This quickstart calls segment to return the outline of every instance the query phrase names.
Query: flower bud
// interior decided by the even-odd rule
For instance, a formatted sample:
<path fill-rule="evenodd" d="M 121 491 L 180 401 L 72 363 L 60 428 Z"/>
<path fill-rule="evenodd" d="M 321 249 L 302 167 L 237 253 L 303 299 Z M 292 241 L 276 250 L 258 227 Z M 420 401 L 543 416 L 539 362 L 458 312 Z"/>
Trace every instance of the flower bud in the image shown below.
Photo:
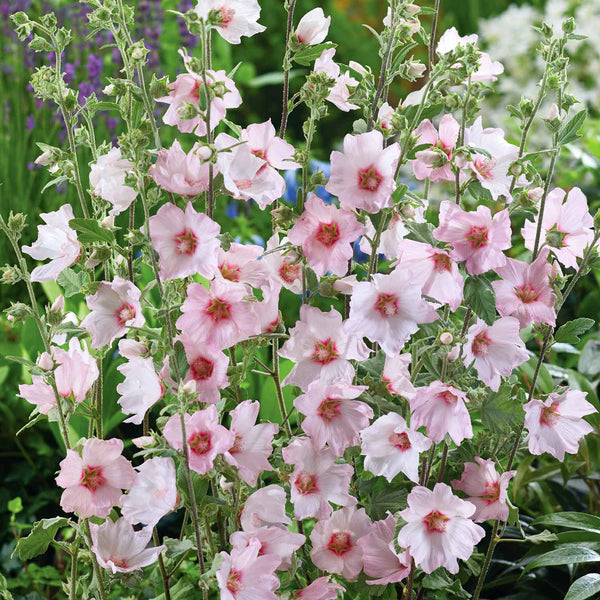
<path fill-rule="evenodd" d="M 538 203 L 541 199 L 543 196 L 544 191 L 542 187 L 537 187 L 531 189 L 527 191 L 527 196 L 530 201 L 534 203 Z"/>
<path fill-rule="evenodd" d="M 52 304 L 50 309 L 52 313 L 56 313 L 61 312 L 64 310 L 65 304 L 65 300 L 63 295 L 61 293 Z"/>
<path fill-rule="evenodd" d="M 512 175 L 516 177 L 520 176 L 523 170 L 521 163 L 517 162 L 510 164 L 509 171 L 510 175 Z"/>
<path fill-rule="evenodd" d="M 558 261 L 554 261 L 551 263 L 551 267 L 549 275 L 549 280 L 552 281 L 556 280 L 558 278 L 562 278 L 563 274 L 562 270 Z"/>
<path fill-rule="evenodd" d="M 221 476 L 219 480 L 219 485 L 222 489 L 223 491 L 227 491 L 232 490 L 234 486 L 233 482 L 228 482 L 224 476 Z"/>
<path fill-rule="evenodd" d="M 408 218 L 412 218 L 416 215 L 416 211 L 414 207 L 410 204 L 405 204 L 401 209 L 401 213 L 404 217 Z"/>
<path fill-rule="evenodd" d="M 553 103 L 550 108 L 550 109 L 546 118 L 546 120 L 551 121 L 560 120 L 560 116 L 558 107 L 556 103 Z"/>
<path fill-rule="evenodd" d="M 196 393 L 196 381 L 192 379 L 191 379 L 183 385 L 182 389 L 184 393 L 188 394 L 192 394 Z"/>
<path fill-rule="evenodd" d="M 596 231 L 600 231 L 600 210 L 598 210 L 594 216 L 593 220 L 594 228 Z"/>
<path fill-rule="evenodd" d="M 48 352 L 43 352 L 38 358 L 36 362 L 37 366 L 41 368 L 42 370 L 47 371 L 51 371 L 54 367 L 54 363 L 52 358 Z"/>
<path fill-rule="evenodd" d="M 458 357 L 460 353 L 460 346 L 457 344 L 448 352 L 447 357 L 448 361 L 452 362 L 456 360 Z"/>
<path fill-rule="evenodd" d="M 408 76 L 411 77 L 418 78 L 422 77 L 426 69 L 426 65 L 420 62 L 416 61 L 412 61 L 408 63 Z"/>
<path fill-rule="evenodd" d="M 448 345 L 452 344 L 454 338 L 450 332 L 442 332 L 439 336 L 439 340 L 441 344 L 446 345 Z"/>
<path fill-rule="evenodd" d="M 570 17 L 562 23 L 562 29 L 564 33 L 569 34 L 574 32 L 576 27 L 575 21 L 574 21 L 573 17 Z"/>
<path fill-rule="evenodd" d="M 196 154 L 201 160 L 206 161 L 210 160 L 211 159 L 213 155 L 213 151 L 210 146 L 206 145 L 204 146 L 199 146 L 197 150 L 196 149 Z"/>
<path fill-rule="evenodd" d="M 136 447 L 141 449 L 144 448 L 152 446 L 154 444 L 154 440 L 152 436 L 143 436 L 132 439 L 132 442 Z"/>
<path fill-rule="evenodd" d="M 415 154 L 415 158 L 426 165 L 432 167 L 438 160 L 438 153 L 433 149 L 426 150 L 420 151 Z"/>
<path fill-rule="evenodd" d="M 299 42 L 303 44 L 312 45 L 316 45 L 322 43 L 327 36 L 329 29 L 331 17 L 325 17 L 322 8 L 315 8 L 302 17 L 295 32 Z"/>
<path fill-rule="evenodd" d="M 418 5 L 412 4 L 407 4 L 404 8 L 409 15 L 413 16 L 419 13 L 421 9 Z"/>
<path fill-rule="evenodd" d="M 115 88 L 114 84 L 111 83 L 104 87 L 104 89 L 102 90 L 105 95 L 111 96 L 114 94 Z"/>
<path fill-rule="evenodd" d="M 114 222 L 115 218 L 114 215 L 108 215 L 108 216 L 104 218 L 101 222 L 101 227 L 105 229 L 112 230 L 114 227 Z"/>

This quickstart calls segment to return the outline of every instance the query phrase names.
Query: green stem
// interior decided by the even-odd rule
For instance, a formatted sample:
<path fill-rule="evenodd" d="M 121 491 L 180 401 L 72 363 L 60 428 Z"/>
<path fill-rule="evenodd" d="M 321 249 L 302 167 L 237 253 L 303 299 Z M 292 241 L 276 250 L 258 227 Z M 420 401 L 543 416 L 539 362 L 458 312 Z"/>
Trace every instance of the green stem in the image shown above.
<path fill-rule="evenodd" d="M 294 12 L 296 3 L 296 0 L 290 0 L 287 10 L 286 44 L 284 62 L 284 78 L 283 87 L 282 110 L 282 115 L 279 134 L 280 139 L 284 139 L 287 127 L 287 124 L 289 113 L 288 103 L 289 99 L 289 78 L 291 66 L 290 59 L 291 52 L 290 49 L 290 41 L 292 33 Z"/>

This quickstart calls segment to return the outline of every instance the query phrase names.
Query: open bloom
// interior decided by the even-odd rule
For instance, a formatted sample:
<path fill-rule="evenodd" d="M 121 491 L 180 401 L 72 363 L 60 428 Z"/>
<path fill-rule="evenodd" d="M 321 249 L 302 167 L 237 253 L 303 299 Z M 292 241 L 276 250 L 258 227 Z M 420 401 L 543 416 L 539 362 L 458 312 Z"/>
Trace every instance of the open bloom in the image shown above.
<path fill-rule="evenodd" d="M 19 396 L 28 402 L 37 406 L 40 413 L 47 415 L 56 405 L 56 398 L 52 386 L 44 382 L 44 378 L 39 375 L 32 375 L 32 384 L 25 384 L 19 385 Z"/>
<path fill-rule="evenodd" d="M 78 240 L 76 232 L 70 228 L 69 223 L 74 217 L 71 205 L 66 204 L 56 211 L 39 215 L 46 224 L 38 226 L 38 239 L 30 246 L 23 246 L 22 251 L 36 260 L 42 260 L 51 259 L 49 263 L 35 267 L 31 273 L 31 281 L 40 282 L 55 280 L 62 271 L 76 262 L 81 252 L 81 245 Z"/>
<path fill-rule="evenodd" d="M 142 327 L 145 321 L 141 308 L 140 300 L 141 292 L 133 283 L 116 275 L 113 282 L 100 282 L 96 293 L 86 298 L 87 307 L 92 311 L 80 324 L 91 334 L 91 348 L 97 348 L 111 344 L 115 339 L 126 335 L 129 327 Z"/>
<path fill-rule="evenodd" d="M 315 566 L 329 573 L 337 573 L 350 580 L 356 579 L 363 567 L 362 549 L 358 544 L 358 540 L 369 532 L 371 522 L 363 508 L 356 510 L 350 506 L 334 512 L 329 519 L 317 521 L 310 535 L 312 546 L 310 555 Z"/>
<path fill-rule="evenodd" d="M 565 453 L 574 454 L 578 453 L 579 443 L 582 438 L 593 430 L 592 426 L 582 418 L 596 412 L 594 406 L 585 399 L 588 392 L 567 389 L 562 393 L 551 393 L 545 401 L 534 399 L 524 405 L 525 414 L 525 428 L 528 432 L 526 439 L 531 453 L 537 455 L 547 452 L 560 461 L 564 460 Z"/>
<path fill-rule="evenodd" d="M 219 247 L 218 256 L 218 266 L 217 275 L 227 280 L 234 282 L 241 282 L 256 288 L 266 285 L 269 281 L 267 270 L 263 261 L 261 258 L 265 249 L 261 246 L 250 244 L 240 244 L 233 242 L 227 251 Z"/>
<path fill-rule="evenodd" d="M 196 11 L 201 19 L 207 21 L 210 12 L 215 11 L 217 15 L 215 30 L 228 42 L 232 44 L 240 44 L 242 36 L 249 37 L 264 31 L 265 27 L 257 22 L 260 17 L 261 8 L 257 0 L 203 0 L 196 6 Z"/>
<path fill-rule="evenodd" d="M 146 413 L 162 396 L 163 390 L 160 379 L 155 370 L 152 357 L 145 358 L 135 357 L 119 366 L 117 370 L 125 376 L 125 380 L 117 385 L 117 391 L 120 396 L 118 402 L 122 409 L 123 413 L 133 415 L 124 422 L 140 425 Z"/>
<path fill-rule="evenodd" d="M 492 282 L 496 297 L 496 306 L 499 313 L 503 316 L 513 316 L 517 318 L 522 328 L 532 323 L 544 323 L 554 326 L 556 317 L 555 307 L 556 297 L 550 284 L 550 279 L 552 267 L 548 261 L 548 249 L 543 249 L 532 264 L 509 258 L 508 257 L 505 266 L 496 268 L 496 272 L 503 279 Z"/>
<path fill-rule="evenodd" d="M 52 347 L 52 357 L 57 366 L 54 373 L 57 390 L 60 396 L 67 398 L 72 395 L 75 402 L 79 403 L 83 401 L 99 375 L 98 367 L 96 361 L 78 339 L 74 337 L 69 341 L 68 351 L 56 347 Z"/>
<path fill-rule="evenodd" d="M 60 472 L 56 479 L 56 484 L 64 489 L 59 503 L 65 512 L 75 512 L 82 518 L 93 516 L 106 517 L 114 505 L 118 505 L 123 489 L 129 489 L 135 482 L 136 474 L 128 460 L 121 455 L 123 448 L 122 440 L 114 438 L 109 440 L 89 439 L 85 442 L 81 457 L 75 450 L 67 450 L 67 454 L 60 464 Z"/>
<path fill-rule="evenodd" d="M 240 516 L 240 520 L 243 530 L 247 532 L 255 531 L 259 528 L 269 526 L 276 526 L 281 527 L 291 524 L 291 520 L 286 513 L 286 494 L 283 488 L 278 485 L 272 484 L 259 489 L 248 497 Z"/>
<path fill-rule="evenodd" d="M 134 164 L 127 159 L 122 158 L 120 148 L 112 148 L 109 152 L 99 157 L 91 167 L 89 178 L 94 194 L 113 204 L 109 214 L 118 215 L 129 207 L 139 193 L 135 189 L 125 184 L 126 175 L 134 169 Z"/>
<path fill-rule="evenodd" d="M 157 213 L 149 219 L 149 229 L 152 245 L 159 255 L 160 273 L 161 277 L 166 280 L 181 278 L 198 273 L 209 279 L 213 277 L 217 268 L 217 253 L 220 243 L 218 237 L 220 230 L 220 226 L 205 214 L 197 213 L 190 201 L 184 211 L 172 203 L 163 204 Z"/>
<path fill-rule="evenodd" d="M 476 462 L 466 462 L 460 481 L 456 480 L 452 481 L 452 487 L 456 490 L 461 490 L 467 494 L 467 500 L 476 506 L 476 510 L 471 518 L 476 522 L 483 522 L 487 520 L 498 520 L 507 521 L 509 514 L 509 509 L 506 502 L 508 486 L 511 478 L 515 475 L 517 471 L 508 471 L 500 475 L 496 470 L 493 460 L 489 459 L 485 460 L 479 457 L 475 457 Z"/>
<path fill-rule="evenodd" d="M 412 161 L 412 167 L 415 177 L 420 180 L 427 178 L 434 182 L 441 181 L 454 181 L 455 177 L 450 167 L 450 162 L 452 158 L 452 151 L 456 145 L 460 128 L 459 124 L 452 115 L 447 114 L 442 117 L 439 126 L 439 134 L 429 119 L 424 120 L 414 132 L 414 136 L 418 138 L 417 145 L 429 144 L 442 152 L 446 157 L 440 154 L 439 159 L 442 163 L 439 167 L 435 162 L 423 160 L 421 153 L 417 153 L 416 159 Z"/>
<path fill-rule="evenodd" d="M 311 437 L 316 448 L 323 448 L 326 444 L 332 449 L 336 456 L 341 456 L 346 448 L 359 444 L 358 433 L 367 426 L 373 415 L 373 410 L 366 403 L 355 400 L 366 388 L 365 386 L 356 386 L 345 383 L 327 385 L 318 379 L 310 385 L 307 392 L 297 397 L 294 401 L 294 405 L 300 414 L 306 415 L 301 425 L 304 432 Z"/>
<path fill-rule="evenodd" d="M 361 444 L 361 454 L 365 456 L 364 469 L 376 475 L 382 475 L 390 482 L 401 472 L 414 482 L 418 482 L 419 459 L 420 453 L 428 449 L 431 445 L 431 441 L 414 429 L 409 428 L 404 419 L 398 413 L 389 413 L 380 417 L 372 424 L 360 432 Z"/>
<path fill-rule="evenodd" d="M 322 277 L 329 271 L 341 276 L 345 275 L 348 269 L 348 261 L 353 255 L 353 242 L 363 233 L 364 228 L 358 221 L 353 212 L 337 208 L 334 204 L 326 205 L 316 194 L 311 194 L 307 200 L 304 211 L 289 232 L 288 237 L 293 244 L 301 246 L 309 264 L 318 276 Z"/>
<path fill-rule="evenodd" d="M 274 527 L 262 527 L 257 529 L 252 532 L 238 531 L 233 533 L 230 537 L 230 542 L 233 547 L 241 551 L 257 539 L 260 543 L 260 555 L 276 555 L 281 560 L 276 570 L 287 570 L 291 565 L 293 556 L 306 541 L 305 535 L 298 533 L 292 532 L 285 528 L 273 526 Z"/>
<path fill-rule="evenodd" d="M 475 546 L 485 535 L 485 530 L 470 519 L 475 510 L 474 505 L 453 495 L 450 487 L 443 483 L 437 483 L 432 491 L 422 486 L 415 487 L 408 495 L 408 507 L 398 514 L 408 523 L 399 531 L 398 544 L 402 547 L 407 548 L 418 566 L 426 573 L 431 573 L 439 567 L 444 567 L 454 575 L 459 569 L 457 559 L 467 560 L 473 552 Z"/>
<path fill-rule="evenodd" d="M 561 264 L 566 267 L 577 268 L 577 259 L 583 257 L 585 249 L 591 242 L 593 238 L 593 220 L 590 214 L 586 197 L 578 187 L 574 187 L 567 193 L 559 188 L 553 189 L 547 196 L 541 227 L 540 244 L 545 243 Z M 539 216 L 535 221 L 526 221 L 522 232 L 526 248 L 533 251 L 535 244 L 536 234 L 539 220 Z"/>
<path fill-rule="evenodd" d="M 114 522 L 109 518 L 102 525 L 90 524 L 90 532 L 92 540 L 92 549 L 101 567 L 115 573 L 125 573 L 138 570 L 155 562 L 160 554 L 167 546 L 147 547 L 152 535 L 152 527 L 146 527 L 136 532 L 132 525 L 122 518 Z"/>
<path fill-rule="evenodd" d="M 322 8 L 315 8 L 304 15 L 299 22 L 295 32 L 299 42 L 303 44 L 314 45 L 322 43 L 327 36 L 329 29 L 331 17 L 326 18 Z"/>
<path fill-rule="evenodd" d="M 282 385 L 297 385 L 304 391 L 314 381 L 318 379 L 325 383 L 351 381 L 354 376 L 354 368 L 349 360 L 365 360 L 368 356 L 368 350 L 364 343 L 356 336 L 348 333 L 342 322 L 342 315 L 332 308 L 329 312 L 324 312 L 317 308 L 304 304 L 300 310 L 300 319 L 290 331 L 290 336 L 279 352 L 280 356 L 294 361 L 296 365 L 284 380 Z"/>
<path fill-rule="evenodd" d="M 212 469 L 216 456 L 225 452 L 233 446 L 235 439 L 234 434 L 219 424 L 218 416 L 215 406 L 211 405 L 206 409 L 198 411 L 191 415 L 186 412 L 185 420 L 188 451 L 190 468 L 202 476 Z M 183 450 L 182 428 L 179 414 L 175 414 L 169 419 L 164 428 L 163 433 L 170 446 L 178 450 Z"/>
<path fill-rule="evenodd" d="M 414 397 L 415 389 L 411 381 L 411 376 L 409 370 L 409 366 L 411 362 L 411 354 L 400 354 L 393 357 L 386 356 L 381 380 L 387 383 L 387 388 L 390 393 L 409 399 Z"/>
<path fill-rule="evenodd" d="M 513 317 L 502 317 L 489 326 L 480 319 L 470 327 L 467 333 L 467 341 L 464 347 L 464 362 L 467 367 L 473 362 L 479 378 L 494 391 L 498 391 L 502 376 L 507 377 L 512 373 L 513 369 L 529 359 L 523 342 L 519 336 L 520 327 L 517 319 Z"/>
<path fill-rule="evenodd" d="M 282 251 L 275 249 L 289 244 L 286 236 L 280 240 L 276 232 L 267 242 L 266 247 L 267 252 L 261 259 L 261 263 L 263 263 L 268 275 L 276 285 L 282 286 L 296 294 L 302 294 L 302 266 L 300 254 L 292 248 L 282 248 Z"/>
<path fill-rule="evenodd" d="M 345 588 L 338 584 L 329 582 L 329 577 L 325 576 L 315 580 L 308 586 L 297 592 L 297 598 L 304 600 L 337 600 L 338 596 L 338 591 L 345 591 Z"/>
<path fill-rule="evenodd" d="M 486 206 L 480 204 L 475 212 L 464 211 L 452 201 L 443 201 L 440 206 L 439 225 L 432 233 L 437 240 L 450 243 L 453 247 L 451 255 L 455 260 L 464 261 L 467 271 L 472 275 L 478 275 L 495 268 L 504 266 L 506 258 L 502 251 L 511 247 L 511 228 L 508 210 L 503 210 L 497 213 L 492 217 L 490 209 Z"/>
<path fill-rule="evenodd" d="M 287 170 L 300 168 L 299 164 L 293 160 L 295 150 L 292 145 L 279 137 L 270 119 L 262 123 L 255 123 L 251 124 L 241 132 L 240 140 L 245 142 L 251 153 L 255 156 L 263 160 L 265 164 L 263 169 L 270 168 L 282 170 Z"/>
<path fill-rule="evenodd" d="M 336 48 L 329 48 L 324 50 L 319 58 L 315 61 L 314 70 L 317 73 L 323 73 L 335 81 L 326 99 L 337 107 L 341 111 L 348 112 L 359 108 L 358 105 L 348 102 L 351 94 L 350 87 L 355 88 L 360 83 L 347 72 L 342 73 L 338 64 L 334 62 L 333 58 L 336 52 Z"/>

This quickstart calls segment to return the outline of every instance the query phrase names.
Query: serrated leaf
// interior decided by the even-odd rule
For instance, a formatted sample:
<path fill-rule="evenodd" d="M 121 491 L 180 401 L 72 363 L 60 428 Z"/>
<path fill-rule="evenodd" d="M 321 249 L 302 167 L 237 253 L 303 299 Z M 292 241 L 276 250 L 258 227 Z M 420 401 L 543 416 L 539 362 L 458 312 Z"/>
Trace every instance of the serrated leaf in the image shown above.
<path fill-rule="evenodd" d="M 164 555 L 168 558 L 173 558 L 177 557 L 194 548 L 194 543 L 189 539 L 185 538 L 182 540 L 171 538 L 164 538 L 163 542 L 167 547 Z"/>
<path fill-rule="evenodd" d="M 600 554 L 594 550 L 584 547 L 578 547 L 566 546 L 541 555 L 534 559 L 525 566 L 524 573 L 536 568 L 544 566 L 553 566 L 600 562 Z"/>
<path fill-rule="evenodd" d="M 474 313 L 485 321 L 489 326 L 496 320 L 495 294 L 490 282 L 483 277 L 468 277 L 465 282 L 464 291 L 464 296 L 466 305 L 471 308 Z"/>
<path fill-rule="evenodd" d="M 45 552 L 54 539 L 59 529 L 68 525 L 68 519 L 63 517 L 57 517 L 49 519 L 43 519 L 35 523 L 31 532 L 27 537 L 19 539 L 12 556 L 18 555 L 21 560 L 29 560 Z"/>
<path fill-rule="evenodd" d="M 579 318 L 566 323 L 559 328 L 554 337 L 557 342 L 575 344 L 580 341 L 580 336 L 587 332 L 595 323 L 593 319 L 585 318 Z"/>
<path fill-rule="evenodd" d="M 522 408 L 519 402 L 511 397 L 511 387 L 503 386 L 496 392 L 490 392 L 483 402 L 481 409 L 482 420 L 491 433 L 502 433 L 515 424 L 522 418 Z"/>
<path fill-rule="evenodd" d="M 587 116 L 587 110 L 584 109 L 575 114 L 573 117 L 563 124 L 558 133 L 557 140 L 557 145 L 564 145 L 574 141 L 580 137 L 577 132 L 580 130 Z"/>
<path fill-rule="evenodd" d="M 189 366 L 183 344 L 179 341 L 177 341 L 174 346 L 175 363 L 172 359 L 169 362 L 170 375 L 174 381 L 183 380 L 188 372 Z"/>
<path fill-rule="evenodd" d="M 578 371 L 588 377 L 595 377 L 600 375 L 600 340 L 589 340 L 584 347 L 581 353 L 578 363 Z"/>
<path fill-rule="evenodd" d="M 530 536 L 525 536 L 525 541 L 535 544 L 539 544 L 556 541 L 558 539 L 557 535 L 547 530 L 541 532 Z"/>
<path fill-rule="evenodd" d="M 336 47 L 336 44 L 329 42 L 327 43 L 320 44 L 303 49 L 295 53 L 292 57 L 292 61 L 303 66 L 311 66 L 315 60 L 319 58 L 324 50 Z"/>
<path fill-rule="evenodd" d="M 554 526 L 567 527 L 571 529 L 579 529 L 600 534 L 600 517 L 584 513 L 574 512 L 560 512 L 541 516 L 534 521 L 533 524 L 549 525 Z"/>
<path fill-rule="evenodd" d="M 79 293 L 84 285 L 89 282 L 89 277 L 86 272 L 82 271 L 77 272 L 70 268 L 66 268 L 58 276 L 56 280 L 57 282 L 63 289 L 65 297 L 71 297 Z"/>
<path fill-rule="evenodd" d="M 434 246 L 437 245 L 432 233 L 434 227 L 428 223 L 420 223 L 410 222 L 405 224 L 410 233 L 407 237 L 414 240 Z"/>
<path fill-rule="evenodd" d="M 585 600 L 589 598 L 597 597 L 596 594 L 600 594 L 600 573 L 590 573 L 578 579 L 571 585 L 566 595 L 564 600 Z"/>
<path fill-rule="evenodd" d="M 69 221 L 69 226 L 77 232 L 78 236 L 78 240 L 82 243 L 102 242 L 112 244 L 115 242 L 115 235 L 110 231 L 101 227 L 97 221 L 90 219 L 77 218 Z"/>

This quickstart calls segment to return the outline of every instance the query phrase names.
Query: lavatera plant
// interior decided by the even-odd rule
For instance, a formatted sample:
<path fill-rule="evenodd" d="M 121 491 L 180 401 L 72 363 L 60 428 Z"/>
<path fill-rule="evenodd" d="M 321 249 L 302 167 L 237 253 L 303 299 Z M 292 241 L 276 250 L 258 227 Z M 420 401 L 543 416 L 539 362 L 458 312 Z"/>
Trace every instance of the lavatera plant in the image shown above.
<path fill-rule="evenodd" d="M 89 96 L 83 104 L 65 80 L 60 58 L 71 37 L 49 13 L 37 22 L 21 11 L 11 17 L 19 37 L 54 59 L 32 75 L 35 96 L 55 103 L 64 120 L 65 147 L 44 145 L 37 162 L 75 190 L 78 203 L 43 215 L 36 243 L 20 246 L 25 216 L 12 214 L 0 222 L 16 253 L 16 263 L 3 269 L 3 282 L 25 284 L 31 304 L 15 303 L 7 311 L 10 321 L 34 320 L 45 349 L 33 363 L 22 359 L 31 377 L 18 394 L 34 406 L 32 422 L 46 418 L 59 426 L 65 450 L 55 480 L 62 493 L 57 517 L 40 521 L 15 546 L 18 557 L 29 560 L 53 544 L 67 556 L 63 591 L 70 598 L 216 598 L 238 600 L 368 598 L 480 598 L 497 544 L 506 540 L 506 523 L 521 526 L 511 487 L 520 462 L 545 454 L 558 461 L 578 452 L 599 421 L 591 395 L 556 380 L 548 390 L 545 362 L 555 342 L 576 340 L 595 323 L 583 318 L 555 329 L 561 308 L 579 280 L 599 261 L 600 216 L 592 217 L 581 189 L 557 189 L 552 182 L 564 146 L 574 142 L 586 116 L 569 93 L 565 47 L 576 26 L 567 20 L 558 34 L 543 26 L 539 50 L 546 66 L 538 97 L 513 110 L 523 132 L 519 143 L 510 143 L 502 130 L 489 127 L 480 102 L 503 74 L 503 66 L 478 48 L 476 35 L 460 37 L 455 29 L 427 34 L 422 25 L 433 12 L 402 0 L 392 0 L 379 33 L 381 71 L 336 63 L 335 45 L 326 41 L 331 20 L 318 7 L 296 21 L 295 0 L 286 0 L 287 25 L 282 114 L 278 132 L 272 122 L 237 124 L 228 117 L 243 101 L 234 76 L 212 63 L 211 42 L 216 35 L 233 45 L 263 31 L 257 0 L 202 0 L 182 18 L 200 43 L 194 55 L 181 51 L 182 75 L 147 81 L 145 42 L 132 38 L 135 7 L 120 0 L 90 0 L 89 29 L 109 31 L 122 57 L 122 78 L 107 80 L 103 98 Z M 273 228 L 267 246 L 235 243 L 217 220 L 229 198 L 246 201 L 251 211 L 270 211 Z M 354 129 L 331 154 L 331 177 L 309 171 L 316 129 L 332 110 L 355 113 Z M 103 372 L 118 359 L 118 416 L 108 428 Z M 97 139 L 93 123 L 102 110 L 117 112 L 126 126 L 115 141 Z M 544 120 L 553 142 L 543 153 L 527 154 L 531 125 Z M 296 148 L 284 138 L 290 113 L 302 113 L 305 141 Z M 284 170 L 299 170 L 301 183 L 295 204 L 284 201 Z M 41 304 L 37 283 L 56 281 L 64 293 L 50 305 Z M 391 105 L 391 87 L 403 78 L 416 87 L 398 106 Z M 289 73 L 294 64 L 306 68 L 304 82 L 296 89 Z M 115 438 L 115 423 L 125 420 L 134 439 Z M 521 527 L 521 542 L 553 541 L 550 531 L 528 537 Z M 249 395 L 255 380 L 268 381 L 264 398 Z M 161 520 L 168 515 L 180 537 L 165 535 Z M 539 116 L 542 99 L 554 101 L 550 116 Z M 426 47 L 427 65 L 412 57 L 419 44 Z M 326 204 L 314 191 L 322 185 L 334 199 Z M 279 406 L 280 418 L 266 421 L 269 405 Z M 161 145 L 166 131 L 177 138 L 168 148 Z M 353 261 L 355 242 L 368 260 Z M 87 422 L 84 438 L 72 422 Z"/>

